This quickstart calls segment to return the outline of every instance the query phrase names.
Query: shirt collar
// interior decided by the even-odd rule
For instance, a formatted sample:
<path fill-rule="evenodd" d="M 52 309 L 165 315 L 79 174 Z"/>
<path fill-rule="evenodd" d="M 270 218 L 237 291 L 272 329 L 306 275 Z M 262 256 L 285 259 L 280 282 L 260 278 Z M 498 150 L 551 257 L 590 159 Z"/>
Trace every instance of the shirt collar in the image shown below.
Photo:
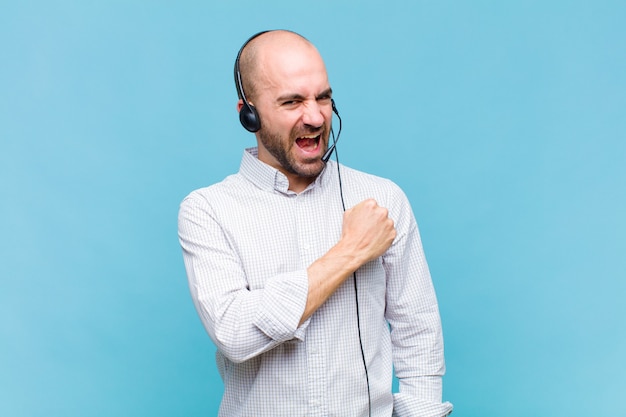
<path fill-rule="evenodd" d="M 296 194 L 289 190 L 289 182 L 287 178 L 283 173 L 258 159 L 258 147 L 252 147 L 244 150 L 239 172 L 249 181 L 261 189 L 268 191 L 277 191 L 284 194 Z M 327 169 L 325 167 L 318 177 L 307 188 L 304 192 L 321 185 Z"/>

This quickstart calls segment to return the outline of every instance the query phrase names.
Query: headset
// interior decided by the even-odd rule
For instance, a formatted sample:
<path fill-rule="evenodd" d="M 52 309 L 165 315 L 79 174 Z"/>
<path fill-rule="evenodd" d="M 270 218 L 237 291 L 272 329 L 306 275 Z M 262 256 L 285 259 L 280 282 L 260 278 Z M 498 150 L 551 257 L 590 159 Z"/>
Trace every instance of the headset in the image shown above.
<path fill-rule="evenodd" d="M 261 121 L 258 113 L 254 106 L 247 100 L 243 86 L 242 78 L 240 68 L 240 59 L 243 51 L 248 44 L 254 39 L 266 33 L 271 32 L 271 30 L 264 30 L 253 35 L 247 40 L 246 40 L 239 50 L 234 65 L 234 77 L 238 98 L 243 101 L 243 105 L 239 113 L 239 118 L 242 125 L 247 131 L 254 133 L 261 129 Z M 323 162 L 327 163 L 335 149 L 341 133 L 342 123 L 338 110 L 333 99 L 331 98 L 332 110 L 338 118 L 339 122 L 339 130 L 336 139 L 331 127 L 333 143 L 324 154 L 322 158 Z"/>
<path fill-rule="evenodd" d="M 243 101 L 243 105 L 239 113 L 239 118 L 242 125 L 248 131 L 254 133 L 261 129 L 261 121 L 258 113 L 254 106 L 249 103 L 245 95 L 240 68 L 240 59 L 243 51 L 248 44 L 254 39 L 273 30 L 265 30 L 252 35 L 241 47 L 237 55 L 234 66 L 234 77 L 238 98 Z M 336 150 L 336 145 L 339 139 L 342 128 L 342 121 L 333 99 L 331 99 L 332 110 L 339 120 L 339 129 L 336 137 L 331 126 L 331 132 L 333 143 L 328 149 L 322 157 L 322 162 L 327 163 L 334 151 L 337 163 L 337 167 L 341 202 L 344 213 L 346 210 L 343 194 L 340 167 Z M 357 326 L 359 338 L 360 351 L 363 363 L 367 385 L 368 403 L 368 413 L 370 417 L 372 412 L 369 374 L 365 357 L 361 334 L 361 327 L 359 309 L 357 279 L 355 270 L 353 277 L 356 305 Z"/>

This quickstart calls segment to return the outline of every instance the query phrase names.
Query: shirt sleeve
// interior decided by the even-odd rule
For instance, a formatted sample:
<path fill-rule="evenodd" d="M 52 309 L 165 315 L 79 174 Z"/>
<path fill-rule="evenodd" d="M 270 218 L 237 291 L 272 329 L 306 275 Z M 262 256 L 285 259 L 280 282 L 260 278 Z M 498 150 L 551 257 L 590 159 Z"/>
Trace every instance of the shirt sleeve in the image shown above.
<path fill-rule="evenodd" d="M 392 246 L 385 255 L 383 259 L 387 275 L 387 301 L 386 317 L 391 329 L 394 369 L 399 382 L 399 392 L 394 395 L 394 416 L 403 417 L 440 417 L 448 415 L 452 410 L 452 403 L 442 403 L 442 377 L 445 371 L 442 330 L 437 301 L 430 274 L 426 261 L 417 225 L 408 201 L 403 192 L 398 189 L 389 210 L 396 223 L 397 236 Z"/>
<path fill-rule="evenodd" d="M 240 363 L 269 350 L 281 343 L 295 338 L 302 340 L 308 321 L 298 326 L 305 307 L 308 289 L 308 279 L 306 270 L 300 270 L 274 276 L 268 276 L 263 288 L 250 290 L 242 263 L 207 201 L 203 197 L 192 194 L 181 203 L 178 220 L 178 232 L 192 298 L 204 326 L 217 348 L 231 361 Z"/>

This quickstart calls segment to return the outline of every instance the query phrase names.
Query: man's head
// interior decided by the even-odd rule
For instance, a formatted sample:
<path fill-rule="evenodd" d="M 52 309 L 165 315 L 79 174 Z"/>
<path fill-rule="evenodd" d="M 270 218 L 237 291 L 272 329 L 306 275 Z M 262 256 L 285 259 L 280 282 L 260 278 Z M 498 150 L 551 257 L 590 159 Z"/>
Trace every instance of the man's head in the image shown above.
<path fill-rule="evenodd" d="M 317 50 L 308 40 L 297 34 L 287 31 L 271 31 L 262 34 L 251 40 L 240 53 L 239 67 L 243 89 L 248 102 L 254 106 L 261 120 L 260 130 L 256 133 L 259 150 L 259 159 L 283 172 L 289 178 L 291 190 L 300 191 L 308 185 L 324 169 L 324 163 L 321 158 L 327 148 L 332 118 L 331 90 L 323 60 Z M 241 97 L 237 105 L 240 112 L 244 104 Z"/>

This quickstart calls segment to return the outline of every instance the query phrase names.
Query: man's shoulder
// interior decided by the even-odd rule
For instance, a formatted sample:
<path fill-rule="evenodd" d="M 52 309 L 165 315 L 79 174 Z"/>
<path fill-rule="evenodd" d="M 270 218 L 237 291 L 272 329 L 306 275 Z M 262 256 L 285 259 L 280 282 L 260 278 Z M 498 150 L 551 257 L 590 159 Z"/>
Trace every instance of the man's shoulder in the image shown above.
<path fill-rule="evenodd" d="M 398 192 L 403 193 L 400 187 L 392 180 L 381 176 L 366 172 L 350 167 L 341 164 L 341 170 L 342 182 L 345 177 L 345 182 L 350 184 L 351 186 L 355 186 L 369 190 L 374 191 L 378 190 L 387 193 L 391 192 L 394 193 Z"/>
<path fill-rule="evenodd" d="M 194 190 L 187 195 L 183 200 L 181 204 L 188 204 L 192 202 L 206 202 L 218 200 L 225 198 L 228 194 L 232 194 L 234 190 L 241 187 L 242 183 L 239 174 L 232 174 L 220 181 Z"/>
<path fill-rule="evenodd" d="M 353 206 L 366 199 L 372 198 L 376 200 L 378 204 L 387 208 L 393 216 L 397 219 L 406 215 L 407 213 L 412 212 L 411 205 L 404 191 L 391 179 L 342 165 L 341 169 L 342 187 L 344 194 L 347 207 Z"/>

